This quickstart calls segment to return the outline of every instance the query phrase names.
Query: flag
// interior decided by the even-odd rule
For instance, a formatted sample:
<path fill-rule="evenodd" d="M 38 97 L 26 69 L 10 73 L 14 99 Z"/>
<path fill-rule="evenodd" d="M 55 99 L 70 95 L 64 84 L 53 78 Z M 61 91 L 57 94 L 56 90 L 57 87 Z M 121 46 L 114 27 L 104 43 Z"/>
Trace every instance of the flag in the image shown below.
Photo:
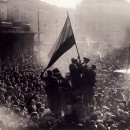
<path fill-rule="evenodd" d="M 48 56 L 49 56 L 50 60 L 48 65 L 46 69 L 47 69 L 55 63 L 63 54 L 67 51 L 75 44 L 76 44 L 75 38 L 74 35 L 71 24 L 70 20 L 69 15 L 68 15 L 65 22 L 64 26 L 57 40 Z"/>

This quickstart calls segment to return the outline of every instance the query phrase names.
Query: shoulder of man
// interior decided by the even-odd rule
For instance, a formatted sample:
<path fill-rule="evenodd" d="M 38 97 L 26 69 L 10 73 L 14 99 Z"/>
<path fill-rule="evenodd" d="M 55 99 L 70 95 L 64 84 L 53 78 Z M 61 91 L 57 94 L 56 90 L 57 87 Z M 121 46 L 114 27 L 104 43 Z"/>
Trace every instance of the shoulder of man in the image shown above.
<path fill-rule="evenodd" d="M 69 68 L 77 68 L 76 64 L 70 64 Z"/>

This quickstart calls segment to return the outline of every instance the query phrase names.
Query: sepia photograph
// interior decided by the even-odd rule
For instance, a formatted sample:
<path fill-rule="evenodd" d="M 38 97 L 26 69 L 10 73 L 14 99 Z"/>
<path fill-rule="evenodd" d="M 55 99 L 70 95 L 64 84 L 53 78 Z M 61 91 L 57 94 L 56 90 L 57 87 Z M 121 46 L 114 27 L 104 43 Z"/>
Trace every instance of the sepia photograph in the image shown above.
<path fill-rule="evenodd" d="M 130 130 L 130 0 L 0 0 L 0 130 Z"/>

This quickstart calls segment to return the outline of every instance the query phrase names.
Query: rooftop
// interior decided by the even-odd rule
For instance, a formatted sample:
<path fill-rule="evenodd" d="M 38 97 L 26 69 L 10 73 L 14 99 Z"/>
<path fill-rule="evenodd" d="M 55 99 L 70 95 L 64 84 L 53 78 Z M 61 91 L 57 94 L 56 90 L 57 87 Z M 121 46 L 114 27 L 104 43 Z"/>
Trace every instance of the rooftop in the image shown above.
<path fill-rule="evenodd" d="M 7 2 L 7 0 L 0 0 L 0 2 Z"/>

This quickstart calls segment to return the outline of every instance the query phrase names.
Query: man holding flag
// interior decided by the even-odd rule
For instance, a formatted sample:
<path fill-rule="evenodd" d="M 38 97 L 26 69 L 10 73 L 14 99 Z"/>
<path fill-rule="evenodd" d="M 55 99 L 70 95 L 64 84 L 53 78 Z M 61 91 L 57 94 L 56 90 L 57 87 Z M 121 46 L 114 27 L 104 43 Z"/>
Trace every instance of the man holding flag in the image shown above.
<path fill-rule="evenodd" d="M 78 56 L 80 59 L 79 55 L 75 39 L 74 35 L 70 21 L 69 15 L 68 14 L 65 22 L 65 23 L 61 32 L 58 38 L 51 51 L 49 54 L 50 61 L 49 62 L 45 70 L 44 71 L 43 73 L 42 71 L 41 78 L 42 80 L 46 78 L 48 79 L 49 78 L 45 76 L 44 78 L 44 72 L 54 64 L 60 57 L 74 45 L 76 45 L 77 52 L 78 54 Z M 52 99 L 51 96 L 55 95 L 56 98 L 57 95 L 55 94 L 53 92 L 55 91 L 53 89 L 52 92 L 53 93 L 53 94 L 49 95 L 48 95 L 50 99 Z M 52 88 L 57 88 L 57 85 L 56 87 L 54 83 L 52 86 Z M 51 87 L 49 90 L 50 94 L 51 92 Z M 50 101 L 53 102 L 55 101 Z M 47 87 L 47 83 L 46 86 Z M 47 88 L 45 89 L 47 90 Z M 58 89 L 57 91 L 59 91 Z M 57 93 L 56 91 L 55 93 Z"/>
<path fill-rule="evenodd" d="M 65 22 L 65 23 L 61 32 L 59 36 L 50 53 L 49 54 L 50 61 L 49 62 L 46 68 L 42 74 L 41 73 L 41 78 L 42 76 L 44 80 L 44 72 L 54 64 L 60 57 L 74 45 L 76 46 L 77 54 L 78 54 L 79 62 L 78 62 L 76 58 L 75 62 L 70 66 L 69 67 L 70 71 L 71 75 L 70 73 L 71 81 L 71 88 L 72 86 L 74 87 L 74 91 L 72 92 L 76 93 L 75 92 L 77 93 L 78 91 L 78 97 L 80 92 L 80 100 L 82 103 L 82 97 L 83 97 L 81 89 L 80 90 L 81 84 L 79 84 L 82 80 L 81 72 L 83 76 L 84 72 L 82 72 L 82 67 L 83 67 L 81 62 L 80 57 L 76 43 L 74 35 L 71 24 L 70 19 L 68 14 Z M 56 90 L 59 91 L 62 87 L 62 83 L 58 82 L 58 84 L 57 84 L 59 89 Z M 69 99 L 73 102 L 77 101 L 76 97 L 71 96 L 71 99 Z M 53 90 L 52 90 L 53 92 L 54 88 L 57 88 L 57 86 L 54 86 L 56 85 L 52 83 Z M 59 94 L 55 94 L 54 98 L 58 96 L 57 100 L 58 98 L 59 100 L 60 94 L 59 95 L 59 96 L 57 95 Z M 71 73 L 71 70 L 73 70 L 73 72 Z M 88 85 L 86 86 L 85 84 L 85 87 L 88 87 Z M 56 107 L 58 106 L 54 106 L 54 108 Z M 52 94 L 53 96 L 54 94 L 54 93 Z M 74 71 L 74 74 L 72 74 L 73 73 Z M 51 87 L 50 90 L 51 92 Z M 57 93 L 58 92 L 54 92 L 56 93 Z M 61 98 L 62 100 L 62 95 Z M 71 76 L 73 75 L 73 77 Z"/>

